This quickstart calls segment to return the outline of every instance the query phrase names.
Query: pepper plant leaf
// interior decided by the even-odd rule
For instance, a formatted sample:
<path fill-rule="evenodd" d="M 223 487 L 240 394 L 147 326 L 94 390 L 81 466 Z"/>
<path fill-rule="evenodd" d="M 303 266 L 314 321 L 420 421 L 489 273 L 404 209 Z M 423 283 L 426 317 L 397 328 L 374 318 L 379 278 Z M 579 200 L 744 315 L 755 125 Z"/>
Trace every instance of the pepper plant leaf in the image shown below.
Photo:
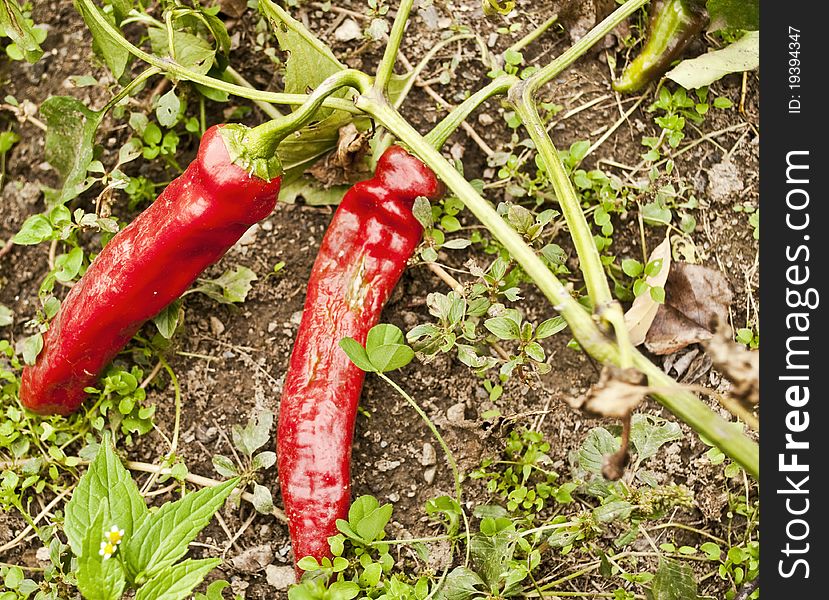
<path fill-rule="evenodd" d="M 706 6 L 710 19 L 708 30 L 710 32 L 718 31 L 727 28 L 754 31 L 759 30 L 759 0 L 708 0 Z"/>
<path fill-rule="evenodd" d="M 716 50 L 692 59 L 685 60 L 667 73 L 666 77 L 676 82 L 687 89 L 696 89 L 707 86 L 726 75 L 731 73 L 747 71 L 755 69 L 759 66 L 760 46 L 760 36 L 759 31 L 749 31 L 742 38 L 720 50 Z"/>
<path fill-rule="evenodd" d="M 39 44 L 36 31 L 22 14 L 21 8 L 17 0 L 0 0 L 0 28 L 16 45 L 28 63 L 34 63 L 43 55 L 43 51 Z"/>
<path fill-rule="evenodd" d="M 63 96 L 53 96 L 44 101 L 39 110 L 46 120 L 47 128 L 45 144 L 45 156 L 48 163 L 58 171 L 62 178 L 63 184 L 55 203 L 64 204 L 76 197 L 89 186 L 86 180 L 87 170 L 94 157 L 94 142 L 96 131 L 104 116 L 104 112 L 91 110 L 75 98 Z"/>
<path fill-rule="evenodd" d="M 83 1 L 75 0 L 75 7 L 83 19 L 93 38 L 93 50 L 105 63 L 116 79 L 120 79 L 124 73 L 130 57 L 129 51 L 117 43 L 112 38 L 99 24 L 93 16 L 91 11 L 96 11 L 98 15 L 114 26 L 117 26 L 116 16 L 119 16 L 124 7 L 122 2 L 117 3 L 119 8 L 113 13 L 105 13 L 89 1 Z"/>

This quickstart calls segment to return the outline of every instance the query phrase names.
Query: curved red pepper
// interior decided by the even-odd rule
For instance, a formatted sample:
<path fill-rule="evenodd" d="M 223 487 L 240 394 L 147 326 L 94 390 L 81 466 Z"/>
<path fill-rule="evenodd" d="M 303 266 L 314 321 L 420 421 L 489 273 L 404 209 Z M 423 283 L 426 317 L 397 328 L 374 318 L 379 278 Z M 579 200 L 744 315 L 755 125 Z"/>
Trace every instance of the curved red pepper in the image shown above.
<path fill-rule="evenodd" d="M 343 337 L 351 337 L 364 344 L 369 329 L 378 322 L 381 311 L 421 238 L 422 228 L 411 212 L 414 200 L 421 195 L 434 200 L 442 194 L 442 185 L 428 167 L 400 147 L 392 146 L 380 158 L 373 178 L 355 185 L 345 195 L 324 237 L 310 277 L 304 310 L 285 380 L 279 411 L 277 447 L 279 477 L 295 560 L 311 555 L 318 559 L 329 555 L 328 537 L 337 533 L 335 520 L 346 517 L 350 499 L 350 456 L 356 411 L 365 373 L 352 363 L 338 344 Z"/>
<path fill-rule="evenodd" d="M 168 185 L 156 201 L 109 242 L 67 296 L 44 338 L 44 346 L 34 365 L 25 367 L 21 378 L 20 399 L 25 407 L 42 414 L 67 414 L 77 409 L 85 397 L 84 387 L 95 385 L 102 370 L 129 341 L 143 324 L 180 296 L 206 268 L 220 259 L 238 240 L 251 225 L 267 217 L 275 206 L 281 178 L 266 181 L 250 175 L 232 162 L 218 125 L 204 132 L 196 158 L 181 175 Z"/>

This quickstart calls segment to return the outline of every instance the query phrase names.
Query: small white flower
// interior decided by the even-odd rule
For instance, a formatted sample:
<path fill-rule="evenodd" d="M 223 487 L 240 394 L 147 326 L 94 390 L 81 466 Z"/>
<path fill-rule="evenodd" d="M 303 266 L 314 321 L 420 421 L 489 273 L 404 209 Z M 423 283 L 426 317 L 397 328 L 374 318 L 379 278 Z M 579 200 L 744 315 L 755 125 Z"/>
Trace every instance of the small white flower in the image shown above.
<path fill-rule="evenodd" d="M 116 546 L 110 542 L 106 541 L 101 541 L 101 547 L 99 551 L 99 555 L 103 556 L 103 559 L 106 560 L 112 557 L 116 550 Z"/>
<path fill-rule="evenodd" d="M 124 530 L 119 528 L 117 525 L 113 525 L 110 530 L 104 534 L 105 539 L 114 546 L 117 546 L 122 540 L 124 536 Z"/>

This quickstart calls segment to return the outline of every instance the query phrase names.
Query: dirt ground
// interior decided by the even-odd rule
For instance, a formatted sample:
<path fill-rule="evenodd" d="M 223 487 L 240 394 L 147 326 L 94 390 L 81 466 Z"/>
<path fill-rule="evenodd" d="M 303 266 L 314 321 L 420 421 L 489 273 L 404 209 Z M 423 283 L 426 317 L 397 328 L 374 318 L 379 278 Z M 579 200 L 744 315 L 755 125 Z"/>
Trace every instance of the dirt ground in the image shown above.
<path fill-rule="evenodd" d="M 232 424 L 244 424 L 255 408 L 277 411 L 282 382 L 303 306 L 305 284 L 333 208 L 279 204 L 272 215 L 249 233 L 208 275 L 216 276 L 232 265 L 246 265 L 260 275 L 245 303 L 238 307 L 222 306 L 196 293 L 185 298 L 185 328 L 177 334 L 171 360 L 184 394 L 181 454 L 191 472 L 216 477 L 210 457 L 231 452 L 227 434 Z M 455 359 L 443 356 L 426 366 L 413 362 L 396 376 L 440 428 L 467 473 L 500 449 L 510 424 L 537 424 L 551 443 L 555 470 L 568 472 L 568 453 L 579 445 L 588 429 L 600 423 L 571 410 L 563 399 L 580 395 L 597 379 L 597 368 L 582 354 L 566 348 L 567 336 L 559 335 L 545 341 L 552 370 L 533 388 L 512 380 L 496 404 L 509 423 L 490 427 L 480 415 L 493 407 L 480 379 Z M 756 309 L 758 244 L 744 214 L 732 210 L 736 201 L 757 204 L 759 89 L 756 72 L 745 78 L 744 110 L 712 111 L 698 131 L 688 128 L 689 139 L 714 134 L 676 159 L 676 175 L 691 184 L 701 203 L 693 236 L 704 264 L 723 271 L 733 291 L 732 324 L 741 328 Z M 439 459 L 436 474 L 420 463 L 425 445 L 435 441 L 410 407 L 378 379 L 367 377 L 356 427 L 352 471 L 354 495 L 369 493 L 396 506 L 390 534 L 396 537 L 429 535 L 435 531 L 422 510 L 424 501 L 453 489 L 451 472 Z M 38 105 L 52 94 L 70 94 L 96 107 L 105 101 L 99 88 L 72 88 L 66 79 L 73 75 L 105 76 L 106 70 L 92 57 L 90 37 L 70 2 L 35 2 L 35 22 L 48 24 L 47 55 L 35 65 L 0 60 L 1 93 Z M 252 515 L 252 508 L 244 503 L 240 509 L 227 508 L 221 516 L 230 534 L 238 534 L 216 575 L 232 581 L 233 589 L 249 598 L 275 598 L 284 595 L 267 582 L 267 565 L 290 565 L 292 555 L 285 525 L 272 517 Z M 546 88 L 546 99 L 565 106 L 561 114 L 604 96 L 597 104 L 561 120 L 551 133 L 559 149 L 579 139 L 595 140 L 622 110 L 610 88 L 606 53 L 618 50 L 617 38 L 610 35 L 601 49 L 590 53 Z M 40 186 L 56 186 L 57 175 L 43 160 L 43 132 L 27 122 L 18 128 L 23 139 L 8 156 L 7 182 L 0 198 L 0 245 L 19 229 L 26 217 L 44 209 Z M 683 425 L 686 436 L 665 451 L 664 476 L 693 490 L 697 507 L 677 519 L 716 532 L 725 502 L 723 474 L 700 457 L 708 448 Z M 27 335 L 22 324 L 37 311 L 37 289 L 48 268 L 46 245 L 32 247 L 16 246 L 0 258 L 0 301 L 18 314 L 12 335 L 17 339 Z M 424 265 L 415 265 L 406 272 L 381 319 L 407 329 L 428 319 L 425 298 L 430 291 L 449 291 Z M 332 33 L 349 16 L 338 9 L 325 13 L 312 2 L 303 2 L 298 14 L 350 66 L 367 69 L 377 64 L 378 46 L 361 41 L 335 42 Z M 590 168 L 601 158 L 629 165 L 640 162 L 640 138 L 655 127 L 644 103 L 587 161 Z M 257 18 L 250 11 L 230 25 L 235 46 L 230 62 L 254 84 L 279 89 L 271 61 L 248 50 Z M 498 53 L 522 35 L 493 35 L 502 22 L 483 19 L 477 0 L 435 3 L 437 16 L 470 26 Z M 449 85 L 433 82 L 430 87 L 450 102 L 485 79 L 473 44 L 463 44 L 460 63 Z M 413 64 L 439 39 L 440 28 L 422 15 L 413 17 L 403 52 Z M 445 148 L 462 159 L 468 178 L 491 174 L 484 152 L 461 130 Z M 415 87 L 402 111 L 424 133 L 444 113 L 424 88 Z M 498 102 L 490 102 L 473 128 L 496 151 L 510 138 Z M 617 255 L 641 258 L 637 217 L 631 212 L 618 224 L 613 246 Z M 554 27 L 526 52 L 532 63 L 543 63 L 570 45 L 567 32 Z M 148 398 L 158 406 L 156 423 L 169 429 L 173 416 L 172 391 L 163 377 Z M 151 462 L 166 451 L 160 436 L 144 435 L 129 452 L 130 459 Z M 202 535 L 194 552 L 215 555 L 230 539 L 222 527 L 213 523 Z M 555 2 L 527 3 L 510 22 L 537 25 L 556 9 Z M 528 284 L 520 305 L 530 320 L 549 318 L 549 304 Z M 732 74 L 711 86 L 714 92 L 740 104 L 744 78 Z M 109 150 L 129 135 L 125 125 L 107 121 L 97 139 Z M 721 377 L 701 360 L 692 383 L 722 389 Z M 25 523 L 14 515 L 0 515 L 0 544 L 13 538 Z M 0 561 L 36 563 L 32 546 L 19 546 Z M 469 503 L 486 496 L 480 484 L 468 480 L 465 489 Z M 466 250 L 440 257 L 446 264 L 459 266 L 470 257 Z M 270 469 L 263 480 L 280 506 L 275 469 Z M 340 8 L 364 14 L 365 3 L 353 0 L 337 3 Z M 454 46 L 441 54 L 423 81 L 458 50 Z M 222 107 L 209 104 L 208 123 L 222 121 Z M 652 401 L 640 410 L 671 417 Z M 264 277 L 279 260 L 286 264 L 277 277 Z M 648 244 L 653 249 L 663 231 L 650 229 Z M 245 121 L 259 123 L 265 118 L 255 107 Z M 154 181 L 168 181 L 174 173 L 151 172 Z M 573 255 L 565 231 L 555 240 Z M 570 18 L 562 21 L 571 32 L 584 20 Z M 701 590 L 717 596 L 715 580 Z M 463 225 L 474 226 L 474 217 L 463 212 Z M 502 190 L 494 189 L 488 199 L 498 203 Z M 6 128 L 10 115 L 0 113 L 0 127 Z M 746 126 L 717 134 L 743 122 Z M 124 206 L 113 207 L 123 217 Z"/>

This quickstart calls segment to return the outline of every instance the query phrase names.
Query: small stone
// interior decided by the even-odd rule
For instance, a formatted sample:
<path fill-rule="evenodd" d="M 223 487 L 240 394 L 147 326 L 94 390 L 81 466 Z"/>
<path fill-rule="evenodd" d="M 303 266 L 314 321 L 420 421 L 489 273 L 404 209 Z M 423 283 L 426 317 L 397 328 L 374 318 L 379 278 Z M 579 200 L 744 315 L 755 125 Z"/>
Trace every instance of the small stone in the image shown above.
<path fill-rule="evenodd" d="M 436 467 L 430 467 L 424 471 L 424 479 L 427 484 L 433 484 L 436 474 Z"/>
<path fill-rule="evenodd" d="M 427 442 L 423 444 L 421 459 L 421 465 L 426 466 L 436 465 L 436 451 L 434 447 L 431 443 Z"/>
<path fill-rule="evenodd" d="M 225 331 L 225 327 L 223 323 L 215 316 L 211 316 L 209 320 L 210 322 L 210 329 L 214 336 L 219 336 Z"/>
<path fill-rule="evenodd" d="M 36 552 L 35 556 L 37 560 L 41 562 L 45 562 L 50 561 L 50 548 L 47 546 L 41 546 Z"/>
<path fill-rule="evenodd" d="M 263 230 L 266 231 L 272 231 L 274 227 L 273 223 L 270 221 L 263 221 L 260 225 Z"/>
<path fill-rule="evenodd" d="M 447 409 L 446 415 L 449 422 L 456 423 L 462 423 L 465 419 L 465 403 L 460 402 L 454 405 L 453 405 Z"/>
<path fill-rule="evenodd" d="M 213 442 L 218 436 L 218 431 L 215 425 L 207 428 L 197 427 L 195 433 L 196 437 L 201 443 L 207 444 Z"/>
<path fill-rule="evenodd" d="M 290 322 L 295 325 L 299 325 L 300 324 L 302 319 L 303 311 L 298 311 L 294 313 L 293 313 L 290 318 Z"/>
<path fill-rule="evenodd" d="M 394 469 L 401 465 L 401 461 L 395 460 L 382 459 L 375 462 L 374 465 L 377 470 L 381 472 L 386 472 Z"/>
<path fill-rule="evenodd" d="M 487 113 L 480 113 L 478 117 L 478 121 L 481 125 L 485 126 L 489 126 L 493 124 L 494 120 L 492 116 Z"/>
<path fill-rule="evenodd" d="M 335 30 L 334 35 L 335 39 L 340 42 L 348 42 L 362 37 L 362 30 L 359 24 L 354 19 L 347 19 Z"/>
<path fill-rule="evenodd" d="M 279 326 L 279 324 L 275 322 L 272 322 L 268 324 L 267 328 L 267 332 L 269 333 L 273 333 Z"/>
<path fill-rule="evenodd" d="M 255 546 L 245 550 L 235 557 L 231 559 L 231 563 L 235 569 L 248 573 L 253 573 L 259 571 L 269 565 L 273 558 L 273 551 L 269 544 L 264 545 Z"/>
<path fill-rule="evenodd" d="M 277 566 L 269 563 L 265 568 L 267 584 L 278 590 L 285 590 L 292 584 L 296 582 L 296 576 L 294 568 L 291 566 Z"/>
<path fill-rule="evenodd" d="M 392 492 L 387 495 L 387 498 L 390 502 L 395 503 L 399 501 L 400 500 L 400 496 L 397 492 Z"/>

